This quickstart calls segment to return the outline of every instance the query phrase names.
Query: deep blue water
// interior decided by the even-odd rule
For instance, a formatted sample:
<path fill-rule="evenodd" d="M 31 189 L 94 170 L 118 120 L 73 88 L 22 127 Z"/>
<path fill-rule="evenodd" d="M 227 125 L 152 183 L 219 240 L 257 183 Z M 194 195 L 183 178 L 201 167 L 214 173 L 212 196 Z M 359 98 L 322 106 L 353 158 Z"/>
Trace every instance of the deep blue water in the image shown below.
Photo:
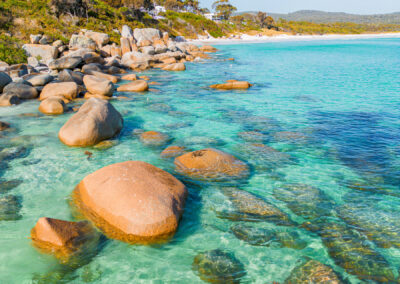
<path fill-rule="evenodd" d="M 2 196 L 15 196 L 20 207 L 17 220 L 0 220 L 0 283 L 26 283 L 62 269 L 52 257 L 41 254 L 32 247 L 28 235 L 38 218 L 43 216 L 72 220 L 68 198 L 77 183 L 88 174 L 106 165 L 127 160 L 143 160 L 173 173 L 187 183 L 190 194 L 178 232 L 170 242 L 161 246 L 134 246 L 111 240 L 106 242 L 96 257 L 63 277 L 65 282 L 80 283 L 91 280 L 95 283 L 147 283 L 150 279 L 157 283 L 202 283 L 192 266 L 194 257 L 205 250 L 220 249 L 231 252 L 243 265 L 246 274 L 240 279 L 244 283 L 282 283 L 297 265 L 308 259 L 314 259 L 332 267 L 337 274 L 355 284 L 370 280 L 380 282 L 385 277 L 392 282 L 397 278 L 400 259 L 400 39 L 366 39 L 361 40 L 344 40 L 223 45 L 211 60 L 200 63 L 187 63 L 187 72 L 177 73 L 154 71 L 143 73 L 162 85 L 152 85 L 153 91 L 146 94 L 123 94 L 124 98 L 111 101 L 125 119 L 124 131 L 115 140 L 117 145 L 107 150 L 89 149 L 94 157 L 88 161 L 83 149 L 66 147 L 57 138 L 58 131 L 73 112 L 56 117 L 42 116 L 35 117 L 20 115 L 26 113 L 39 114 L 37 101 L 26 102 L 18 106 L 0 109 L 0 120 L 11 123 L 15 131 L 4 134 L 0 141 L 2 149 L 24 145 L 24 150 L 1 164 L 1 181 L 20 180 L 20 184 L 6 192 L 0 192 Z M 175 174 L 173 161 L 160 158 L 162 148 L 150 148 L 143 145 L 133 133 L 135 129 L 163 131 L 172 138 L 171 145 L 182 145 L 194 150 L 212 147 L 231 153 L 249 164 L 251 171 L 249 179 L 229 182 L 229 186 L 255 194 L 288 215 L 293 224 L 290 228 L 268 221 L 250 222 L 221 218 L 237 211 L 220 183 L 194 182 Z M 299 248 L 285 247 L 277 240 L 260 247 L 239 239 L 234 233 L 234 226 L 248 226 L 275 231 L 294 231 L 305 244 Z M 247 91 L 212 91 L 207 86 L 228 79 L 247 80 L 255 85 Z M 249 131 L 258 132 L 257 140 L 253 137 Z M 230 57 L 236 58 L 234 62 L 223 60 Z"/>

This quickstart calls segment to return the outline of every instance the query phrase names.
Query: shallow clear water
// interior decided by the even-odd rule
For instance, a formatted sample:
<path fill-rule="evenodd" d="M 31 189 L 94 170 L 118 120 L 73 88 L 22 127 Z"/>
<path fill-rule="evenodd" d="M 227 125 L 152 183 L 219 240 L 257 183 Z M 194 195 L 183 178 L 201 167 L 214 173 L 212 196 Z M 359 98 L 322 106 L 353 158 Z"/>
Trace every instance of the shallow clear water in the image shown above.
<path fill-rule="evenodd" d="M 306 221 L 317 223 L 325 217 L 358 231 L 350 237 L 375 251 L 380 257 L 360 257 L 369 263 L 380 262 L 397 278 L 400 265 L 400 94 L 400 39 L 369 39 L 364 40 L 270 43 L 219 46 L 220 51 L 213 56 L 216 60 L 187 64 L 187 71 L 180 73 L 153 71 L 144 73 L 162 85 L 151 86 L 155 91 L 139 95 L 124 94 L 128 99 L 114 100 L 113 104 L 123 115 L 125 124 L 116 146 L 107 150 L 68 148 L 57 139 L 58 130 L 73 113 L 55 117 L 20 116 L 25 113 L 39 114 L 37 101 L 26 102 L 18 106 L 0 109 L 0 120 L 11 123 L 16 130 L 3 135 L 0 146 L 23 145 L 28 151 L 19 157 L 1 162 L 1 180 L 22 180 L 21 184 L 1 195 L 16 195 L 22 203 L 19 220 L 0 221 L 0 283 L 30 283 L 35 277 L 60 269 L 52 257 L 41 254 L 30 245 L 29 234 L 38 218 L 43 216 L 72 220 L 69 205 L 69 196 L 77 183 L 88 174 L 106 165 L 127 160 L 142 160 L 174 173 L 173 160 L 160 159 L 161 148 L 147 148 L 131 132 L 137 128 L 164 132 L 173 138 L 171 145 L 183 145 L 195 150 L 211 146 L 229 152 L 246 161 L 251 167 L 251 175 L 246 181 L 237 181 L 229 184 L 257 195 L 289 215 L 299 236 L 307 243 L 302 249 L 285 248 L 275 244 L 268 246 L 254 246 L 236 237 L 230 229 L 234 224 L 245 223 L 217 217 L 220 211 L 232 211 L 235 207 L 222 192 L 219 183 L 188 183 L 189 195 L 185 212 L 178 231 L 170 242 L 161 246 L 134 246 L 111 240 L 107 241 L 96 257 L 65 277 L 65 282 L 78 283 L 90 281 L 97 283 L 136 283 L 141 282 L 202 283 L 192 268 L 193 259 L 198 253 L 218 248 L 233 253 L 244 266 L 247 274 L 241 279 L 243 283 L 261 283 L 284 282 L 294 267 L 309 257 L 333 267 L 336 272 L 353 283 L 362 282 L 356 274 L 344 269 L 333 253 L 327 249 L 329 241 L 321 230 L 312 232 L 299 225 Z M 320 207 L 317 216 L 310 219 L 299 210 L 314 205 L 318 199 L 313 195 L 290 202 L 279 188 L 295 182 L 319 188 Z M 247 80 L 255 85 L 249 91 L 211 91 L 206 86 L 229 79 Z M 264 134 L 262 143 L 281 152 L 258 151 L 237 134 L 244 131 L 257 131 Z M 275 230 L 286 228 L 269 222 L 257 222 L 250 225 Z M 348 247 L 339 245 L 334 248 L 347 254 Z M 291 139 L 284 131 L 296 132 L 297 139 Z M 85 150 L 93 152 L 93 159 L 87 160 Z M 235 57 L 234 62 L 221 59 Z M 378 241 L 383 237 L 385 245 Z"/>

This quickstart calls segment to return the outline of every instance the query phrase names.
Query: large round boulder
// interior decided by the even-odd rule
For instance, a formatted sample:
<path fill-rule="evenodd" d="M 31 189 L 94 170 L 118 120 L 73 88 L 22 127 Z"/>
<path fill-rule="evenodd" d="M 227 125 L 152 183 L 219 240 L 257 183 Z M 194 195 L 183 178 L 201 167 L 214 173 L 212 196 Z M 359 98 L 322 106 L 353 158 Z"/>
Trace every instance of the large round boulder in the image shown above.
<path fill-rule="evenodd" d="M 96 76 L 97 77 L 101 79 L 105 79 L 111 81 L 113 83 L 117 83 L 120 79 L 119 77 L 112 75 L 101 72 L 95 71 L 89 71 L 90 75 Z"/>
<path fill-rule="evenodd" d="M 55 70 L 72 69 L 73 69 L 79 66 L 82 62 L 82 57 L 78 56 L 67 56 L 57 59 L 53 60 L 48 63 L 48 67 L 51 69 Z"/>
<path fill-rule="evenodd" d="M 28 79 L 27 81 L 33 85 L 31 86 L 43 86 L 47 84 L 53 80 L 54 79 L 53 76 L 52 76 L 48 74 L 39 74 L 41 75 L 36 75 Z"/>
<path fill-rule="evenodd" d="M 4 87 L 8 84 L 12 82 L 12 78 L 6 73 L 4 72 L 0 72 L 0 93 L 2 92 Z"/>
<path fill-rule="evenodd" d="M 173 235 L 177 229 L 180 218 L 183 212 L 187 193 L 185 186 L 172 175 L 150 164 L 139 161 L 128 161 L 107 166 L 87 176 L 78 184 L 73 193 L 73 199 L 78 211 L 100 228 L 108 237 L 130 243 L 150 243 L 162 241 Z"/>
<path fill-rule="evenodd" d="M 10 83 L 4 87 L 3 92 L 8 94 L 15 95 L 20 99 L 33 99 L 37 98 L 38 94 L 38 92 L 35 88 L 30 85 L 22 83 L 16 83 L 12 82 L 14 83 Z"/>
<path fill-rule="evenodd" d="M 60 130 L 58 135 L 61 142 L 69 146 L 80 146 L 82 147 L 94 145 L 102 141 L 113 137 L 123 128 L 123 119 L 119 112 L 108 102 L 104 100 L 96 98 L 91 98 L 84 103 L 80 108 L 78 112 L 73 115 L 63 126 Z"/>
<path fill-rule="evenodd" d="M 148 83 L 144 80 L 138 80 L 122 85 L 118 87 L 117 91 L 122 92 L 143 92 L 148 90 L 149 88 Z"/>
<path fill-rule="evenodd" d="M 58 80 L 61 82 L 74 82 L 79 85 L 83 85 L 83 79 L 84 75 L 82 73 L 78 72 L 74 72 L 70 70 L 66 69 L 65 69 L 58 74 Z"/>
<path fill-rule="evenodd" d="M 60 97 L 64 98 L 68 100 L 72 100 L 76 98 L 78 93 L 78 85 L 74 82 L 62 82 L 58 83 L 51 83 L 46 85 L 43 89 L 40 95 L 40 100 L 44 100 L 51 97 Z"/>
<path fill-rule="evenodd" d="M 45 114 L 50 115 L 56 115 L 63 114 L 65 110 L 66 107 L 64 102 L 62 98 L 57 96 L 55 97 L 50 97 L 42 101 L 40 105 L 39 106 L 39 111 Z"/>
<path fill-rule="evenodd" d="M 217 178 L 215 179 L 226 178 L 243 177 L 247 175 L 249 170 L 247 165 L 242 161 L 231 155 L 222 151 L 210 148 L 187 153 L 176 158 L 174 162 L 177 170 L 183 174 L 196 178 Z"/>
<path fill-rule="evenodd" d="M 105 96 L 111 97 L 113 93 L 114 89 L 114 85 L 111 81 L 104 78 L 97 77 L 93 75 L 85 75 L 83 79 L 84 84 L 87 89 L 90 93 L 94 95 Z"/>

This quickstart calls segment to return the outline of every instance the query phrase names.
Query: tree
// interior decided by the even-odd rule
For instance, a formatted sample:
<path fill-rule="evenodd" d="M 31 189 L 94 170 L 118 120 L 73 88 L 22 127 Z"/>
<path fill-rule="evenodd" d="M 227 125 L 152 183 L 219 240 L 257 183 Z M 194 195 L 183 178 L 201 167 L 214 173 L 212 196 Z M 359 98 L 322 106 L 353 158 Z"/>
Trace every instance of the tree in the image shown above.
<path fill-rule="evenodd" d="M 225 20 L 228 20 L 235 11 L 237 11 L 237 8 L 229 3 L 229 0 L 218 0 L 214 2 L 212 6 L 220 17 Z"/>
<path fill-rule="evenodd" d="M 89 0 L 51 0 L 50 3 L 50 8 L 52 12 L 56 14 L 57 18 L 58 17 L 63 14 L 67 14 L 76 17 L 83 17 L 87 16 L 88 11 L 89 7 Z"/>
<path fill-rule="evenodd" d="M 274 19 L 270 16 L 267 16 L 267 14 L 263 12 L 258 12 L 256 18 L 258 23 L 261 27 L 262 28 L 266 28 L 270 29 L 276 26 Z"/>
<path fill-rule="evenodd" d="M 179 9 L 183 8 L 184 4 L 182 1 L 178 0 L 165 0 L 164 5 L 165 9 L 175 11 L 181 10 Z"/>
<path fill-rule="evenodd" d="M 191 12 L 196 13 L 198 12 L 200 8 L 199 7 L 199 1 L 195 0 L 184 0 L 183 5 L 183 6 L 187 12 L 188 11 Z"/>
<path fill-rule="evenodd" d="M 125 7 L 132 8 L 137 10 L 141 8 L 143 8 L 147 10 L 152 10 L 154 7 L 153 2 L 150 0 L 123 0 L 123 3 Z"/>

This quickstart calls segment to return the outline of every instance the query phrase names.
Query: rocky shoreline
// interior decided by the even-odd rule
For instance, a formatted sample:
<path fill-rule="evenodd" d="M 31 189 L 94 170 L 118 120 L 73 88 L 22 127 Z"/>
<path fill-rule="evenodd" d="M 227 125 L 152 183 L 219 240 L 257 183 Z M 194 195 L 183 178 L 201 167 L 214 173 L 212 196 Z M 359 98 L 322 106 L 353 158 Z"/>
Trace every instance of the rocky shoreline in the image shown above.
<path fill-rule="evenodd" d="M 357 237 L 357 232 L 343 222 L 321 221 L 325 218 L 334 218 L 337 214 L 333 201 L 317 188 L 301 184 L 295 184 L 275 189 L 273 193 L 293 214 L 307 221 L 300 225 L 279 208 L 260 197 L 239 188 L 225 186 L 232 181 L 249 179 L 253 166 L 264 170 L 295 162 L 290 156 L 263 144 L 267 139 L 266 134 L 275 126 L 274 139 L 305 143 L 308 137 L 300 133 L 283 131 L 271 120 L 249 115 L 243 122 L 250 129 L 237 134 L 247 143 L 241 144 L 243 156 L 237 157 L 218 149 L 208 148 L 194 151 L 178 145 L 169 145 L 170 138 L 167 134 L 155 131 L 134 130 L 134 134 L 144 146 L 164 149 L 159 155 L 175 166 L 176 177 L 153 165 L 140 161 L 123 161 L 105 166 L 84 177 L 71 192 L 71 211 L 76 221 L 59 220 L 48 216 L 40 218 L 31 231 L 32 244 L 41 252 L 52 255 L 69 269 L 77 269 L 84 258 L 88 262 L 98 252 L 101 242 L 107 238 L 138 245 L 161 244 L 168 242 L 178 229 L 188 196 L 187 183 L 202 181 L 214 184 L 232 204 L 232 211 L 217 211 L 217 217 L 237 223 L 229 230 L 236 238 L 253 246 L 265 246 L 276 245 L 292 249 L 302 249 L 308 245 L 297 232 L 306 230 L 320 236 L 336 264 L 361 279 L 385 282 L 395 282 L 395 276 L 380 253 Z M 186 71 L 186 63 L 212 59 L 211 54 L 218 50 L 208 45 L 202 46 L 171 40 L 167 34 L 154 29 L 137 29 L 133 31 L 126 25 L 121 30 L 120 45 L 110 44 L 108 35 L 91 31 L 82 31 L 71 38 L 68 46 L 59 41 L 52 42 L 47 36 L 31 35 L 31 44 L 26 44 L 24 48 L 29 56 L 28 63 L 9 66 L 0 63 L 0 106 L 9 107 L 30 100 L 40 100 L 39 111 L 46 115 L 61 115 L 65 113 L 73 113 L 60 129 L 58 135 L 59 141 L 69 147 L 94 147 L 98 149 L 106 149 L 113 146 L 113 139 L 124 129 L 124 117 L 109 101 L 123 98 L 123 93 L 133 93 L 144 94 L 151 91 L 151 78 L 139 74 L 149 68 L 172 72 Z M 201 280 L 213 283 L 237 283 L 247 274 L 244 266 L 232 252 L 216 249 L 200 253 L 194 257 L 192 267 Z M 308 260 L 296 266 L 284 283 L 345 283 L 331 267 L 314 260 Z M 246 90 L 254 86 L 247 81 L 227 80 L 223 83 L 211 85 L 207 88 L 223 91 L 230 90 Z M 7 204 L 5 220 L 15 220 L 21 217 L 7 212 L 18 212 L 18 201 L 11 195 L 0 204 Z M 0 151 L 1 158 L 5 161 L 23 155 L 23 149 L 12 152 Z M 275 231 L 250 225 L 264 222 L 271 223 L 284 229 Z M 12 122 L 0 122 L 0 132 L 12 128 Z M 348 245 L 355 256 L 342 251 Z M 365 221 L 354 217 L 346 223 Z M 72 102 L 84 102 L 78 107 L 71 107 Z M 249 159 L 254 159 L 256 163 L 250 166 Z M 93 153 L 85 151 L 89 159 Z M 376 240 L 373 234 L 369 239 Z M 116 87 L 121 80 L 125 82 Z"/>

